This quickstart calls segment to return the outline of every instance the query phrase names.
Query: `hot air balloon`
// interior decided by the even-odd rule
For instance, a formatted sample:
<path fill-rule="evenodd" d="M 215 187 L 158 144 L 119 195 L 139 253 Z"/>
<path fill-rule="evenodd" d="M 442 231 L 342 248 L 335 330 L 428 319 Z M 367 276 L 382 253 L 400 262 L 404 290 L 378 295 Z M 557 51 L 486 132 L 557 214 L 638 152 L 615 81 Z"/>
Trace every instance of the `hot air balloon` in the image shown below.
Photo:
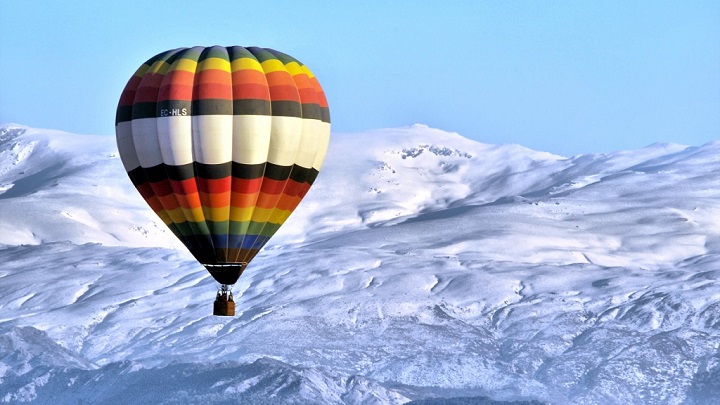
<path fill-rule="evenodd" d="M 327 100 L 319 82 L 307 67 L 292 57 L 272 49 L 253 47 L 228 47 L 212 46 L 174 49 L 158 54 L 144 63 L 129 80 L 121 95 L 116 114 L 117 145 L 122 162 L 131 180 L 146 202 L 220 285 L 214 308 L 214 315 L 234 315 L 234 304 L 230 290 L 251 261 L 296 208 L 315 180 L 325 158 L 330 136 L 330 121 Z"/>

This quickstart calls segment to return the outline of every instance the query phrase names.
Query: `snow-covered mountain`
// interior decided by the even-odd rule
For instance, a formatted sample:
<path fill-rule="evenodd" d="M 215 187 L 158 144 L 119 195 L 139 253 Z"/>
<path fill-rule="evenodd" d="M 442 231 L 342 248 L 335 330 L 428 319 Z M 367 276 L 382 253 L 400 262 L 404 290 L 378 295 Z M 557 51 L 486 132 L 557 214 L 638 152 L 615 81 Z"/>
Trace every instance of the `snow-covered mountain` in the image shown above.
<path fill-rule="evenodd" d="M 216 284 L 154 216 L 128 180 L 117 155 L 113 137 L 75 135 L 14 125 L 0 126 L 0 402 L 69 403 L 305 403 L 394 404 L 587 403 L 591 404 L 716 403 L 720 390 L 720 141 L 696 147 L 660 143 L 641 150 L 566 158 L 511 145 L 487 145 L 422 125 L 352 134 L 334 134 L 325 167 L 306 199 L 234 287 L 238 315 L 233 318 L 211 317 Z"/>

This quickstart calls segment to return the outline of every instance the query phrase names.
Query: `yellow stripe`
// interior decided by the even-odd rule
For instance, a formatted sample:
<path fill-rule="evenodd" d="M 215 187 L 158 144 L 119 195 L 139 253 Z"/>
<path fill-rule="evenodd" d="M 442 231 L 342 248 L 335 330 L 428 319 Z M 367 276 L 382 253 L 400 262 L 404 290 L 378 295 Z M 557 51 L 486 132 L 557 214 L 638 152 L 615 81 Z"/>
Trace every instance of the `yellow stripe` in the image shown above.
<path fill-rule="evenodd" d="M 285 222 L 292 212 L 288 210 L 284 210 L 275 208 L 271 209 L 256 207 L 254 210 L 252 217 L 253 222 L 265 223 L 267 222 L 275 224 L 282 224 Z"/>
<path fill-rule="evenodd" d="M 173 223 L 180 223 L 186 221 L 186 218 L 183 211 L 183 208 L 179 207 L 171 210 L 165 210 L 171 219 Z"/>
<path fill-rule="evenodd" d="M 250 58 L 240 58 L 232 61 L 231 66 L 233 72 L 240 70 L 250 69 L 259 71 L 263 73 L 263 69 L 260 63 L 256 59 Z"/>
<path fill-rule="evenodd" d="M 302 65 L 301 68 L 305 74 L 307 74 L 310 79 L 314 78 L 315 77 L 313 73 L 306 67 L 308 66 Z"/>
<path fill-rule="evenodd" d="M 157 74 L 158 73 L 163 75 L 169 70 L 170 66 L 169 64 L 164 61 L 159 60 L 161 61 L 156 61 L 152 66 L 149 71 L 149 73 Z"/>
<path fill-rule="evenodd" d="M 145 64 L 144 64 L 138 68 L 134 74 L 134 76 L 142 77 L 150 67 L 149 65 Z"/>
<path fill-rule="evenodd" d="M 197 65 L 198 65 L 197 61 L 185 58 L 179 58 L 174 64 L 174 70 L 180 70 L 187 71 L 193 73 L 197 70 Z"/>
<path fill-rule="evenodd" d="M 261 66 L 265 73 L 269 73 L 277 71 L 286 71 L 285 66 L 280 60 L 274 59 L 270 59 L 263 62 L 262 62 Z"/>
<path fill-rule="evenodd" d="M 215 208 L 208 207 L 204 207 L 203 210 L 204 211 L 206 220 L 210 221 L 219 222 L 228 221 L 230 216 L 229 206 L 225 207 Z"/>
<path fill-rule="evenodd" d="M 270 218 L 273 209 L 269 209 L 257 207 L 253 210 L 252 221 L 262 223 L 268 222 L 269 217 Z"/>
<path fill-rule="evenodd" d="M 231 65 L 229 61 L 224 59 L 218 58 L 208 58 L 199 63 L 197 70 L 199 72 L 204 70 L 213 69 L 224 70 L 222 71 L 230 72 Z"/>
<path fill-rule="evenodd" d="M 250 221 L 253 215 L 254 207 L 240 208 L 232 207 L 230 211 L 230 220 L 232 221 L 241 222 Z"/>
<path fill-rule="evenodd" d="M 301 74 L 305 74 L 305 73 L 302 68 L 298 63 L 293 61 L 285 65 L 286 68 L 289 73 L 293 76 L 299 75 Z"/>
<path fill-rule="evenodd" d="M 167 225 L 169 225 L 173 223 L 172 219 L 170 217 L 167 212 L 168 211 L 162 210 L 158 212 L 156 212 L 156 215 Z"/>
<path fill-rule="evenodd" d="M 286 221 L 292 212 L 293 211 L 278 209 L 277 208 L 273 210 L 272 214 L 271 214 L 268 222 L 281 225 L 282 224 Z"/>
<path fill-rule="evenodd" d="M 204 214 L 202 207 L 197 207 L 190 209 L 186 208 L 182 208 L 184 215 L 184 216 L 188 221 L 195 222 L 203 222 L 205 221 Z"/>

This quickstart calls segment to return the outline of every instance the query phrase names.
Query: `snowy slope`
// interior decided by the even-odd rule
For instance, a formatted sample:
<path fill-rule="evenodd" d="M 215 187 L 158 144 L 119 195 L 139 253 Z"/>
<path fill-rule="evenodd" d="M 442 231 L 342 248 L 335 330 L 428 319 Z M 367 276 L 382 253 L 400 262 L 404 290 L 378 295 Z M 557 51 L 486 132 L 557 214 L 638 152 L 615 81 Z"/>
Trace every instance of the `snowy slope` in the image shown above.
<path fill-rule="evenodd" d="M 0 352 L 0 401 L 73 402 L 202 403 L 224 401 L 275 403 L 397 403 L 463 396 L 468 401 L 538 401 L 542 403 L 709 403 L 720 396 L 720 255 L 720 142 L 695 147 L 660 143 L 641 150 L 566 158 L 511 145 L 487 145 L 423 125 L 355 134 L 334 134 L 327 164 L 304 202 L 234 287 L 239 315 L 228 319 L 209 316 L 216 284 L 152 214 L 130 184 L 117 157 L 113 137 L 83 136 L 8 125 L 0 127 Z"/>

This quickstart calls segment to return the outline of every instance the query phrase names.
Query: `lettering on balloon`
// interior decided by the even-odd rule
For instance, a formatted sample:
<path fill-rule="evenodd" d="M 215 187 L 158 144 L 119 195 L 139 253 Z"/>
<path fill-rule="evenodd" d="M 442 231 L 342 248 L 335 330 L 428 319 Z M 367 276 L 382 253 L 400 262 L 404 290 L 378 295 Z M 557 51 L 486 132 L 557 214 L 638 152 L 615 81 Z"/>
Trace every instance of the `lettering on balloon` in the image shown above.
<path fill-rule="evenodd" d="M 160 117 L 181 116 L 186 116 L 188 112 L 186 108 L 175 108 L 173 109 L 160 109 Z"/>

